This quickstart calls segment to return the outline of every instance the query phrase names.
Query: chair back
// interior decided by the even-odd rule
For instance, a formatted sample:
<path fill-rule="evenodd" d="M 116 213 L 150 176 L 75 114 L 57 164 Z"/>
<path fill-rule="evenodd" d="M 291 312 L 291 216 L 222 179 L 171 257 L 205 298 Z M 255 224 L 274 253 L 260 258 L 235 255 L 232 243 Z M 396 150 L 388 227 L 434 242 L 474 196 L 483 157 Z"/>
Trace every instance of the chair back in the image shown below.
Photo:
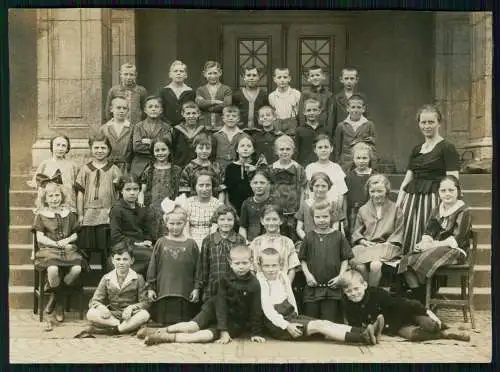
<path fill-rule="evenodd" d="M 34 252 L 35 254 L 40 250 L 37 238 L 37 231 L 33 228 L 32 227 L 31 231 L 33 235 L 33 242 Z"/>

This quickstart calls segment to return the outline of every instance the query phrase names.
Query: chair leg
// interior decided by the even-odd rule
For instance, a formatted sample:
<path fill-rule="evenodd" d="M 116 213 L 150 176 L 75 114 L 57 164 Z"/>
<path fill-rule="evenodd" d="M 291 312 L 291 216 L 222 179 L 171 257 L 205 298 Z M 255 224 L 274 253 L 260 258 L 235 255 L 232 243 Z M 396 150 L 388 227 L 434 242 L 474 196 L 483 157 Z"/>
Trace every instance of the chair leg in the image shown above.
<path fill-rule="evenodd" d="M 471 322 L 471 328 L 473 329 L 477 328 L 476 327 L 474 312 L 474 280 L 474 276 L 472 275 L 468 277 L 468 296 L 469 310 Z"/>
<path fill-rule="evenodd" d="M 461 282 L 461 300 L 466 300 L 467 298 L 467 292 L 466 294 L 467 288 L 467 277 L 466 277 L 462 275 L 460 278 Z M 462 309 L 464 321 L 464 323 L 467 323 L 468 321 L 467 310 L 467 306 L 463 306 Z"/>
<path fill-rule="evenodd" d="M 79 296 L 79 319 L 82 320 L 84 319 L 84 289 L 83 285 L 82 285 Z"/>
<path fill-rule="evenodd" d="M 44 290 L 45 288 L 45 272 L 41 269 L 38 273 L 38 278 L 39 288 L 38 290 L 39 294 L 38 301 L 38 305 L 39 321 L 43 323 L 43 302 L 45 294 Z"/>
<path fill-rule="evenodd" d="M 431 293 L 431 289 L 432 285 L 433 277 L 429 278 L 426 278 L 426 289 L 425 302 L 425 306 L 428 310 L 430 307 Z"/>

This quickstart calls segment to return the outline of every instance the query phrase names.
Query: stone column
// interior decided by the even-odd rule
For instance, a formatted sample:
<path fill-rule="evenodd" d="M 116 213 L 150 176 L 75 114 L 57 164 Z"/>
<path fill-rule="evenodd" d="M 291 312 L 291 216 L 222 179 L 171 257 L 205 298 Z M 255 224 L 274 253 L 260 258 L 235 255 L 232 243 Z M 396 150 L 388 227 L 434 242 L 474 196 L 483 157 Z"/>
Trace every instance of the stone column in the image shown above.
<path fill-rule="evenodd" d="M 435 69 L 434 76 L 435 98 L 436 103 L 442 111 L 443 119 L 440 130 L 442 135 L 448 140 L 454 143 L 460 153 L 464 151 L 465 146 L 469 139 L 470 116 L 471 56 L 471 36 L 468 13 L 452 12 L 437 12 L 435 16 Z"/>
<path fill-rule="evenodd" d="M 465 148 L 472 150 L 476 161 L 480 162 L 484 165 L 491 166 L 492 156 L 492 116 L 491 112 L 492 98 L 492 12 L 474 12 L 470 14 L 470 26 L 472 34 L 472 64 L 471 103 L 471 109 L 469 133 L 469 140 Z"/>
<path fill-rule="evenodd" d="M 37 22 L 38 39 L 37 44 L 37 94 L 38 100 L 37 135 L 32 154 L 34 167 L 49 156 L 49 139 L 56 134 L 64 134 L 71 138 L 71 150 L 68 156 L 82 161 L 88 154 L 88 136 L 99 128 L 103 120 L 103 112 L 107 91 L 111 85 L 111 9 L 82 9 L 74 8 L 72 9 L 38 9 Z"/>
<path fill-rule="evenodd" d="M 122 64 L 127 63 L 136 64 L 135 31 L 135 9 L 112 9 L 111 12 L 112 38 L 112 84 L 114 85 L 119 84 L 119 68 Z"/>

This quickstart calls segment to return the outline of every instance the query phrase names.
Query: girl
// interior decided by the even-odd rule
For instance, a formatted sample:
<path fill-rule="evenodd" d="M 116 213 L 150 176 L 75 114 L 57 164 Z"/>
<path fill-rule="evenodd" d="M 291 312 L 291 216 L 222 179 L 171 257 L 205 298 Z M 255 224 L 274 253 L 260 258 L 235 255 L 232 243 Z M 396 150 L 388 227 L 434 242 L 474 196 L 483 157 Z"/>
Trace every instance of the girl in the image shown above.
<path fill-rule="evenodd" d="M 184 83 L 188 76 L 187 67 L 183 62 L 176 60 L 170 65 L 169 72 L 169 77 L 171 80 L 170 84 L 160 89 L 159 94 L 161 98 L 163 111 L 163 116 L 165 121 L 170 123 L 175 126 L 183 120 L 181 113 L 182 105 L 187 102 L 195 100 L 195 93 L 192 89 Z"/>
<path fill-rule="evenodd" d="M 186 226 L 186 235 L 195 240 L 199 249 L 201 249 L 203 239 L 212 232 L 213 232 L 211 219 L 216 209 L 222 205 L 220 201 L 212 196 L 213 182 L 214 177 L 212 173 L 202 170 L 197 174 L 194 185 L 196 195 L 187 199 L 185 208 L 188 216 Z"/>
<path fill-rule="evenodd" d="M 341 206 L 345 213 L 346 206 L 344 200 L 344 195 L 348 190 L 344 179 L 346 175 L 340 166 L 330 160 L 330 155 L 333 150 L 333 146 L 329 137 L 324 134 L 319 134 L 314 141 L 314 151 L 319 160 L 306 166 L 305 170 L 307 181 L 311 180 L 313 174 L 317 172 L 323 172 L 327 174 L 332 182 L 332 186 L 328 194 L 328 199 L 336 204 L 336 205 Z M 347 222 L 344 222 L 344 229 L 346 226 Z"/>
<path fill-rule="evenodd" d="M 297 255 L 293 241 L 289 238 L 280 234 L 280 226 L 283 222 L 283 217 L 281 209 L 277 205 L 267 204 L 263 208 L 260 221 L 265 230 L 264 234 L 257 237 L 250 244 L 253 254 L 254 260 L 256 260 L 264 249 L 271 247 L 277 250 L 283 262 L 283 271 L 288 277 L 291 284 L 295 276 L 296 269 L 300 268 L 300 262 Z M 259 266 L 256 266 L 257 271 L 259 271 Z"/>
<path fill-rule="evenodd" d="M 155 161 L 146 167 L 140 178 L 141 186 L 141 191 L 138 197 L 138 203 L 140 207 L 145 206 L 150 208 L 151 216 L 153 223 L 153 239 L 164 234 L 162 221 L 163 215 L 160 204 L 165 198 L 173 200 L 179 195 L 179 180 L 181 172 L 181 168 L 171 163 L 172 154 L 171 153 L 171 143 L 169 137 L 164 137 L 159 139 L 154 140 L 151 147 L 151 154 Z"/>
<path fill-rule="evenodd" d="M 408 254 L 402 258 L 399 266 L 398 273 L 403 274 L 409 288 L 414 292 L 425 282 L 426 278 L 430 278 L 439 266 L 464 262 L 470 242 L 471 220 L 470 210 L 462 200 L 461 189 L 458 179 L 451 174 L 443 178 L 439 184 L 439 191 L 440 204 L 432 212 L 421 240 L 416 246 L 413 252 Z"/>
<path fill-rule="evenodd" d="M 272 184 L 270 172 L 267 168 L 261 168 L 251 175 L 250 180 L 250 186 L 254 195 L 249 197 L 242 203 L 240 216 L 240 223 L 239 234 L 245 238 L 247 242 L 251 242 L 255 238 L 263 233 L 262 226 L 260 222 L 263 207 L 267 204 L 273 204 L 274 199 L 271 195 L 271 188 Z"/>
<path fill-rule="evenodd" d="M 414 147 L 411 153 L 406 174 L 400 188 L 396 204 L 402 208 L 406 223 L 404 236 L 403 253 L 411 253 L 417 242 L 421 240 L 428 218 L 438 203 L 438 191 L 440 179 L 446 175 L 452 175 L 459 179 L 459 155 L 454 145 L 443 138 L 439 133 L 439 129 L 442 118 L 441 112 L 434 105 L 424 105 L 417 113 L 417 121 L 421 132 L 425 138 L 424 142 Z"/>
<path fill-rule="evenodd" d="M 221 114 L 224 107 L 232 104 L 232 92 L 230 87 L 219 82 L 222 75 L 222 70 L 220 64 L 214 61 L 207 61 L 204 66 L 203 75 L 207 79 L 207 84 L 196 89 L 196 99 L 195 101 L 199 106 L 202 112 L 204 124 L 207 127 L 215 131 L 219 130 L 222 126 Z"/>
<path fill-rule="evenodd" d="M 189 320 L 195 315 L 193 303 L 198 302 L 198 294 L 194 287 L 196 270 L 199 255 L 199 251 L 194 240 L 186 238 L 184 234 L 184 229 L 187 219 L 186 211 L 173 202 L 165 204 L 165 210 L 164 221 L 168 231 L 166 235 L 159 238 L 154 247 L 147 273 L 148 296 L 150 301 L 154 301 L 152 315 L 155 322 L 165 325 L 169 325 Z"/>
<path fill-rule="evenodd" d="M 240 214 L 243 201 L 252 195 L 252 190 L 250 186 L 250 174 L 256 170 L 256 166 L 251 163 L 253 163 L 254 147 L 251 137 L 245 134 L 235 143 L 235 149 L 238 159 L 227 166 L 225 170 L 224 179 L 223 183 L 227 191 L 227 202 L 234 207 L 239 215 Z"/>
<path fill-rule="evenodd" d="M 40 248 L 35 257 L 35 265 L 39 268 L 46 268 L 50 297 L 45 309 L 46 314 L 50 314 L 56 307 L 56 320 L 60 322 L 64 321 L 63 287 L 72 285 L 86 265 L 76 245 L 77 233 L 79 226 L 77 214 L 66 205 L 67 200 L 66 188 L 60 184 L 50 181 L 41 188 L 37 202 L 38 212 L 35 217 L 34 230 Z M 52 330 L 51 320 L 47 318 L 46 331 Z"/>
<path fill-rule="evenodd" d="M 277 138 L 275 142 L 275 149 L 278 156 L 278 160 L 272 164 L 270 168 L 274 181 L 273 189 L 272 193 L 279 206 L 283 209 L 284 215 L 284 224 L 283 233 L 294 240 L 296 240 L 296 224 L 295 215 L 299 208 L 306 184 L 306 175 L 303 167 L 291 158 L 294 154 L 295 146 L 293 139 L 289 135 L 284 135 Z"/>
<path fill-rule="evenodd" d="M 161 98 L 157 96 L 148 96 L 144 104 L 144 111 L 147 117 L 145 120 L 138 123 L 134 126 L 132 138 L 133 144 L 133 157 L 131 165 L 131 172 L 138 176 L 140 176 L 149 162 L 154 159 L 151 152 L 152 143 L 157 139 L 163 137 L 167 137 L 171 142 L 172 138 L 172 129 L 169 123 L 164 122 L 161 117 L 163 111 Z"/>
<path fill-rule="evenodd" d="M 148 209 L 139 206 L 138 199 L 140 184 L 138 177 L 131 173 L 120 178 L 117 188 L 120 194 L 120 198 L 118 202 L 113 205 L 109 214 L 111 231 L 111 244 L 114 246 L 124 241 L 132 243 L 134 247 L 133 252 L 135 259 L 133 263 L 132 269 L 144 277 L 146 276 L 147 270 L 151 257 L 153 244 L 151 231 L 152 225 L 151 217 Z"/>
<path fill-rule="evenodd" d="M 315 203 L 324 202 L 328 202 L 327 194 L 332 187 L 332 183 L 328 175 L 323 172 L 318 172 L 313 175 L 309 183 L 310 194 L 308 198 L 301 201 L 299 209 L 295 216 L 297 220 L 297 227 L 296 232 L 299 239 L 304 240 L 306 234 L 314 230 L 315 226 L 313 216 L 312 205 Z M 332 218 L 333 228 L 337 229 L 336 222 L 340 221 L 343 215 L 341 206 L 329 201 L 332 212 Z"/>
<path fill-rule="evenodd" d="M 292 290 L 290 282 L 281 269 L 283 262 L 278 251 L 272 248 L 266 248 L 257 259 L 261 272 L 256 274 L 261 287 L 261 299 L 262 307 L 266 320 L 266 328 L 273 338 L 290 341 L 310 339 L 310 335 L 317 334 L 324 335 L 326 339 L 349 343 L 360 343 L 372 345 L 376 344 L 378 336 L 384 327 L 383 317 L 377 317 L 374 323 L 363 327 L 357 327 L 334 323 L 330 321 L 312 318 L 298 313 L 297 306 Z"/>
<path fill-rule="evenodd" d="M 193 142 L 194 138 L 199 134 L 203 132 L 207 132 L 207 129 L 203 126 L 201 121 L 199 121 L 200 113 L 199 107 L 193 102 L 190 101 L 183 104 L 181 114 L 184 120 L 175 126 L 172 133 L 173 155 L 173 163 L 183 168 L 195 157 Z"/>
<path fill-rule="evenodd" d="M 328 202 L 315 202 L 312 206 L 313 218 L 315 227 L 313 231 L 308 232 L 301 247 L 299 257 L 307 285 L 303 290 L 304 314 L 310 317 L 337 321 L 340 315 L 339 302 L 341 295 L 338 285 L 339 278 L 348 269 L 348 260 L 352 258 L 353 254 L 349 245 L 342 232 L 333 229 L 332 210 Z"/>
<path fill-rule="evenodd" d="M 206 133 L 200 133 L 193 139 L 193 145 L 196 156 L 182 171 L 180 178 L 180 193 L 185 193 L 187 197 L 195 195 L 193 186 L 194 186 L 196 175 L 199 171 L 204 170 L 211 171 L 214 175 L 214 180 L 213 195 L 217 197 L 222 202 L 224 202 L 224 190 L 225 188 L 222 182 L 224 177 L 224 171 L 218 162 L 213 161 L 214 157 L 214 146 L 212 137 Z"/>
<path fill-rule="evenodd" d="M 374 155 L 373 150 L 370 146 L 363 142 L 360 142 L 352 147 L 352 153 L 354 165 L 354 169 L 350 170 L 347 175 L 345 180 L 348 191 L 346 195 L 346 200 L 347 216 L 349 229 L 349 233 L 352 233 L 359 208 L 368 201 L 368 196 L 366 192 L 365 184 L 370 176 L 376 173 L 371 167 L 371 165 L 374 160 Z"/>
<path fill-rule="evenodd" d="M 67 199 L 66 203 L 68 207 L 75 209 L 76 196 L 75 189 L 75 184 L 78 173 L 78 167 L 75 162 L 66 159 L 66 154 L 70 152 L 71 146 L 69 138 L 64 135 L 52 137 L 50 140 L 50 151 L 52 155 L 50 159 L 43 160 L 38 167 L 32 180 L 28 181 L 28 185 L 31 187 L 38 187 L 39 192 L 41 192 L 37 179 L 56 176 L 56 172 L 59 171 L 62 181 L 63 186 L 66 190 Z"/>
<path fill-rule="evenodd" d="M 237 216 L 236 212 L 232 207 L 226 206 L 219 206 L 212 217 L 211 222 L 217 225 L 217 231 L 209 235 L 202 241 L 201 252 L 196 279 L 196 290 L 203 290 L 203 302 L 206 302 L 208 299 L 216 294 L 217 286 L 219 282 L 230 270 L 228 258 L 230 250 L 237 246 L 245 245 L 245 239 L 234 231 L 235 224 L 237 223 Z"/>
<path fill-rule="evenodd" d="M 401 245 L 403 238 L 404 221 L 400 210 L 396 207 L 395 203 L 388 199 L 391 189 L 390 181 L 383 175 L 373 175 L 368 180 L 366 184 L 366 191 L 369 196 L 369 201 L 360 208 L 356 220 L 352 234 L 352 238 L 354 258 L 351 262 L 351 266 L 355 266 L 367 279 L 369 285 L 375 287 L 379 284 L 382 274 L 382 262 L 387 262 L 396 258 L 401 255 Z"/>
<path fill-rule="evenodd" d="M 78 175 L 76 183 L 76 189 L 78 193 L 77 200 L 77 206 L 79 221 L 81 227 L 78 244 L 88 255 L 92 252 L 101 252 L 101 269 L 105 271 L 106 265 L 106 260 L 109 255 L 110 239 L 109 212 L 113 204 L 118 198 L 118 194 L 115 188 L 121 175 L 120 169 L 115 165 L 110 162 L 108 157 L 111 152 L 111 145 L 109 139 L 102 135 L 98 135 L 89 139 L 89 144 L 93 160 L 82 167 Z"/>

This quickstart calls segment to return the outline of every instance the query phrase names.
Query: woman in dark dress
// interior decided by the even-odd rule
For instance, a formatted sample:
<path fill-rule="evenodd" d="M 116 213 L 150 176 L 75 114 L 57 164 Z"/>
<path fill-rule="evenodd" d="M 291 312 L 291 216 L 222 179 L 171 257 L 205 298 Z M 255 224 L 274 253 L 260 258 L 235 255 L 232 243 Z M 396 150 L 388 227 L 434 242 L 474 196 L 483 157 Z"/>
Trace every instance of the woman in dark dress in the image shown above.
<path fill-rule="evenodd" d="M 446 175 L 454 175 L 458 180 L 459 172 L 459 155 L 454 145 L 440 136 L 439 129 L 442 118 L 440 111 L 434 105 L 425 105 L 417 112 L 417 120 L 421 131 L 425 138 L 425 142 L 416 146 L 411 153 L 406 174 L 400 188 L 396 204 L 402 208 L 405 224 L 403 247 L 403 253 L 411 253 L 416 245 L 421 239 L 431 212 L 438 205 L 438 194 L 439 180 Z"/>

